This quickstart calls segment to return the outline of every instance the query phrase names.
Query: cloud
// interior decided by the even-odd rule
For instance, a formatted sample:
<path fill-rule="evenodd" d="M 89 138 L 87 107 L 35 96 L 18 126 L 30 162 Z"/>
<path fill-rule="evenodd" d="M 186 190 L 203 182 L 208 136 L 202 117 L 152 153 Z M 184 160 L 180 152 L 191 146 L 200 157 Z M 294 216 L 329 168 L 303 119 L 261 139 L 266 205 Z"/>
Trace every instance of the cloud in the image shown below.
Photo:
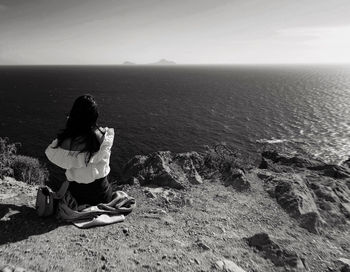
<path fill-rule="evenodd" d="M 343 25 L 345 26 L 323 27 L 307 27 L 295 28 L 283 29 L 277 32 L 283 37 L 295 39 L 299 39 L 307 44 L 311 45 L 334 46 L 338 45 L 339 46 L 350 46 L 350 25 Z"/>
<path fill-rule="evenodd" d="M 350 25 L 341 25 L 343 26 L 321 27 L 306 27 L 285 29 L 278 31 L 279 35 L 287 40 L 298 40 L 294 44 L 295 46 L 304 47 L 303 51 L 306 52 L 305 57 L 312 58 L 322 61 L 329 62 L 343 62 L 350 63 Z"/>
<path fill-rule="evenodd" d="M 1 4 L 0 5 L 0 12 L 3 11 L 7 10 L 8 8 L 8 6 Z"/>

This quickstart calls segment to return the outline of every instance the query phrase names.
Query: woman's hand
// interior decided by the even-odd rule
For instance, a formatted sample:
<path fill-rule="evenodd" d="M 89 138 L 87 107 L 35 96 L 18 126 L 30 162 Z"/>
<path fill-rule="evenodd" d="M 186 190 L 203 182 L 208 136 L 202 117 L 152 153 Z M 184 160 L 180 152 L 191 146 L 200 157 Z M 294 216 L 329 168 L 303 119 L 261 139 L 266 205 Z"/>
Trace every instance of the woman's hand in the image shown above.
<path fill-rule="evenodd" d="M 100 144 L 103 142 L 106 131 L 106 129 L 101 127 L 97 128 L 96 127 L 95 131 L 94 131 L 97 138 Z"/>

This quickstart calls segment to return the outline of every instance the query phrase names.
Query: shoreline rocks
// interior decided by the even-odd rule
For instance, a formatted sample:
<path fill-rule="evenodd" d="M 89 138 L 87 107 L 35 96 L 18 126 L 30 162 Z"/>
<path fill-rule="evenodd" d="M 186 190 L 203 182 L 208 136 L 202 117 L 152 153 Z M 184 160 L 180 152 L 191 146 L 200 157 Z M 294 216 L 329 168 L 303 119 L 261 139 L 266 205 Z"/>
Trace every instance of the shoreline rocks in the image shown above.
<path fill-rule="evenodd" d="M 305 184 L 303 180 L 298 174 L 287 175 L 281 176 L 275 175 L 266 180 L 265 181 L 265 187 L 270 196 L 276 199 L 277 203 L 292 217 L 298 220 L 301 227 L 302 227 L 313 233 L 318 234 L 321 221 L 317 207 L 312 195 L 308 188 Z"/>
<path fill-rule="evenodd" d="M 198 153 L 194 152 L 175 154 L 169 151 L 158 151 L 160 152 L 155 152 L 148 155 L 142 155 L 136 156 L 128 162 L 124 168 L 122 176 L 122 183 L 133 183 L 135 178 L 142 186 L 147 185 L 153 185 L 178 189 L 184 189 L 190 185 L 197 185 L 203 183 L 202 177 L 198 173 L 197 169 L 201 159 Z"/>
<path fill-rule="evenodd" d="M 348 256 L 350 252 L 347 237 L 349 233 L 350 213 L 350 180 L 347 176 L 348 171 L 346 167 L 338 167 L 306 159 L 301 156 L 292 156 L 275 153 L 268 158 L 263 158 L 266 169 L 241 168 L 230 161 L 222 167 L 205 165 L 204 156 L 194 152 L 176 154 L 169 151 L 162 151 L 147 155 L 135 156 L 124 168 L 122 183 L 144 186 L 119 185 L 121 190 L 131 190 L 144 204 L 135 214 L 137 220 L 123 226 L 118 232 L 111 229 L 111 234 L 116 234 L 118 239 L 132 241 L 133 253 L 132 258 L 136 262 L 129 267 L 137 266 L 150 269 L 164 265 L 168 269 L 170 262 L 193 266 L 206 271 L 264 271 L 349 271 Z M 27 229 L 26 212 L 11 204 L 23 199 L 31 192 L 28 202 L 35 198 L 36 189 L 21 182 L 0 181 L 2 189 L 0 192 L 6 213 L 2 221 L 5 230 L 4 241 L 21 233 L 16 231 L 16 235 L 6 235 L 12 230 L 11 219 L 26 223 L 17 229 Z M 149 255 L 155 253 L 161 246 L 160 256 L 169 256 L 180 243 L 183 251 L 192 254 L 187 260 L 181 252 L 177 253 L 176 259 L 164 258 L 155 258 L 151 264 L 147 263 Z M 163 240 L 153 247 L 149 247 L 148 237 L 158 240 L 158 229 Z M 107 261 L 101 257 L 103 264 L 99 264 L 99 268 L 110 270 L 110 257 Z M 163 247 L 163 241 L 174 242 L 167 247 Z M 96 239 L 105 238 L 105 232 L 101 233 Z M 73 245 L 83 246 L 80 240 Z M 146 237 L 140 246 L 140 237 Z M 138 260 L 142 253 L 144 260 Z M 142 232 L 135 231 L 139 226 Z M 172 239 L 178 235 L 179 240 Z M 307 256 L 307 262 L 302 256 Z M 57 227 L 53 225 L 48 229 Z M 17 209 L 14 214 L 13 208 Z"/>
<path fill-rule="evenodd" d="M 156 186 L 183 190 L 194 185 L 199 185 L 203 183 L 204 177 L 208 180 L 222 182 L 225 186 L 229 186 L 239 192 L 251 192 L 253 180 L 250 173 L 254 172 L 263 182 L 263 187 L 290 216 L 298 221 L 299 225 L 314 234 L 321 234 L 323 227 L 339 227 L 350 222 L 350 170 L 344 166 L 330 165 L 318 160 L 297 155 L 284 154 L 273 151 L 262 152 L 262 162 L 259 169 L 252 169 L 247 174 L 245 169 L 236 168 L 232 164 L 218 170 L 205 165 L 205 156 L 201 155 L 196 152 L 180 153 L 173 153 L 169 151 L 160 151 L 145 155 L 136 156 L 127 163 L 123 171 L 122 183 L 132 184 L 138 183 L 142 186 Z M 152 192 L 146 192 L 149 198 L 156 198 Z"/>
<path fill-rule="evenodd" d="M 258 177 L 264 182 L 264 187 L 271 197 L 275 198 L 277 203 L 292 217 L 298 220 L 300 226 L 315 234 L 319 234 L 323 226 L 336 227 L 340 227 L 349 223 L 350 209 L 350 172 L 346 167 L 342 166 L 327 164 L 318 160 L 303 157 L 300 155 L 289 155 L 270 151 L 262 153 L 262 160 L 260 168 L 257 172 Z"/>

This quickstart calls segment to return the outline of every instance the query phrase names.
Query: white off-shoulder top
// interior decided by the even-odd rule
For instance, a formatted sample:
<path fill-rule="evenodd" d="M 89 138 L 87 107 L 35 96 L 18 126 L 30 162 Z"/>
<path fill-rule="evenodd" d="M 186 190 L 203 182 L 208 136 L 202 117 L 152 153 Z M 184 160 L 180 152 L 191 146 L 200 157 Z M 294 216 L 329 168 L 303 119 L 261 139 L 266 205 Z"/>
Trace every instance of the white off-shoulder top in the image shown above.
<path fill-rule="evenodd" d="M 108 175 L 110 171 L 109 163 L 110 163 L 111 148 L 113 144 L 114 138 L 114 129 L 106 127 L 103 141 L 100 146 L 100 148 L 91 158 L 86 165 L 86 152 L 79 153 L 79 151 L 72 151 L 64 149 L 60 147 L 53 148 L 57 146 L 57 138 L 49 145 L 45 151 L 47 158 L 53 163 L 62 168 L 66 170 L 65 174 L 68 181 L 74 181 L 78 183 L 82 183 L 87 184 L 104 177 Z"/>

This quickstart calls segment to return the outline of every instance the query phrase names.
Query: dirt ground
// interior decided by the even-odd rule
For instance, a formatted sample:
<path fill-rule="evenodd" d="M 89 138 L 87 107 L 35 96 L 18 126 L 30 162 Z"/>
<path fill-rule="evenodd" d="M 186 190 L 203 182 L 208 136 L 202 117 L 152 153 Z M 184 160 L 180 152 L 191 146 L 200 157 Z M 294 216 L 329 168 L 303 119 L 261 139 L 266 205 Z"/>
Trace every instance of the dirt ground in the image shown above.
<path fill-rule="evenodd" d="M 342 257 L 350 259 L 350 234 L 349 223 L 341 229 L 327 228 L 323 234 L 314 234 L 299 226 L 297 222 L 286 213 L 264 189 L 261 181 L 254 173 L 250 173 L 251 187 L 250 192 L 239 192 L 216 181 L 204 180 L 203 184 L 195 185 L 185 190 L 143 187 L 126 185 L 119 188 L 135 198 L 137 205 L 134 211 L 126 217 L 125 222 L 107 226 L 88 229 L 79 229 L 72 225 L 59 223 L 55 218 L 42 219 L 37 216 L 34 207 L 36 188 L 8 178 L 0 182 L 0 267 L 5 271 L 248 271 L 299 271 L 289 267 L 277 266 L 257 250 L 248 245 L 246 238 L 262 232 L 267 233 L 274 242 L 283 248 L 297 253 L 300 258 L 305 259 L 307 271 L 337 271 L 337 260 Z M 220 262 L 232 261 L 243 270 L 220 266 Z"/>

